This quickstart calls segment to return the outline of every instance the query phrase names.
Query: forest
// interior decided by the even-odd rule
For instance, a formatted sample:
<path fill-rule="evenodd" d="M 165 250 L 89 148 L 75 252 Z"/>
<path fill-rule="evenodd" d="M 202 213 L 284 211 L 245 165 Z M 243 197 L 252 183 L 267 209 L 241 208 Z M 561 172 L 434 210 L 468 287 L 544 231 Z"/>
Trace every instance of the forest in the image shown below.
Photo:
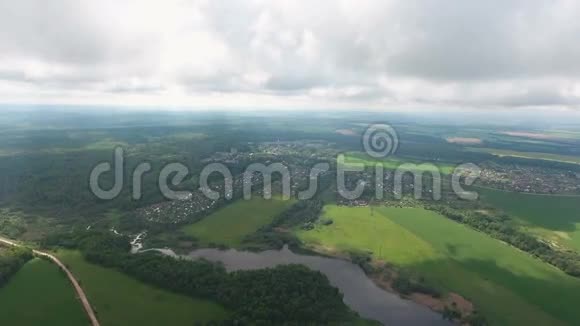
<path fill-rule="evenodd" d="M 10 279 L 13 275 L 17 273 L 24 264 L 34 257 L 31 250 L 23 248 L 13 247 L 4 246 L 0 244 L 0 287 L 4 286 Z"/>
<path fill-rule="evenodd" d="M 169 257 L 153 252 L 129 254 L 129 244 L 127 238 L 109 233 L 89 232 L 82 232 L 52 238 L 52 241 L 43 242 L 45 246 L 62 246 L 79 249 L 87 261 L 106 267 L 116 269 L 143 282 L 195 298 L 209 299 L 221 304 L 233 312 L 231 322 L 235 324 L 269 325 L 274 324 L 284 324 L 293 325 L 338 323 L 347 320 L 353 320 L 357 316 L 342 302 L 342 294 L 332 286 L 324 275 L 300 265 L 284 265 L 273 268 L 245 271 L 237 271 L 228 273 L 222 265 L 203 260 L 194 261 Z"/>
<path fill-rule="evenodd" d="M 319 217 L 323 208 L 324 202 L 317 198 L 307 200 L 302 200 L 298 201 L 289 208 L 274 218 L 273 222 L 264 226 L 254 233 L 247 236 L 243 242 L 243 248 L 248 250 L 259 251 L 270 249 L 280 249 L 286 244 L 294 250 L 302 250 L 301 242 L 295 235 L 289 232 L 280 232 L 280 230 L 284 230 L 298 226 L 304 228 L 311 228 L 313 224 Z"/>

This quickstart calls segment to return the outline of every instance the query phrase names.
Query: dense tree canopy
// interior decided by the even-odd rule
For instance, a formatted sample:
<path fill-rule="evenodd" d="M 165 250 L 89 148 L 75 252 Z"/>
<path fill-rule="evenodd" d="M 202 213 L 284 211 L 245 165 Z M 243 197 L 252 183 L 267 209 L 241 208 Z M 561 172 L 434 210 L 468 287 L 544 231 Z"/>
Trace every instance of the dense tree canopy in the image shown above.
<path fill-rule="evenodd" d="M 28 261 L 33 257 L 31 250 L 23 248 L 13 247 L 9 247 L 0 245 L 0 287 L 6 284 L 12 275 L 13 275 Z"/>
<path fill-rule="evenodd" d="M 244 324 L 321 324 L 336 323 L 355 318 L 354 313 L 342 302 L 342 294 L 332 286 L 324 275 L 300 265 L 285 265 L 272 268 L 248 271 L 227 272 L 222 265 L 203 260 L 189 260 L 167 257 L 155 252 L 149 252 L 138 254 L 128 254 L 128 242 L 123 237 L 112 234 L 87 233 L 75 236 L 79 248 L 89 262 L 117 269 L 142 281 L 175 292 L 198 298 L 205 298 L 218 302 L 233 311 L 232 321 Z"/>

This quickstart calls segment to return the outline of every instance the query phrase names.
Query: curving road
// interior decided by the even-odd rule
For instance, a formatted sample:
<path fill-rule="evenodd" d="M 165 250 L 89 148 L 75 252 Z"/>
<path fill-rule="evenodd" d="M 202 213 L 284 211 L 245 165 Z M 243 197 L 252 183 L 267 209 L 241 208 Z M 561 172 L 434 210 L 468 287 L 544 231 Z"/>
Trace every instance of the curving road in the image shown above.
<path fill-rule="evenodd" d="M 32 250 L 35 255 L 45 257 L 49 259 L 62 269 L 65 273 L 69 279 L 73 286 L 85 310 L 90 321 L 92 326 L 100 326 L 100 325 L 84 291 L 74 276 L 64 264 L 56 257 L 48 253 L 36 250 Z M 22 245 L 6 239 L 0 237 L 0 242 L 10 246 L 18 247 L 22 247 Z"/>

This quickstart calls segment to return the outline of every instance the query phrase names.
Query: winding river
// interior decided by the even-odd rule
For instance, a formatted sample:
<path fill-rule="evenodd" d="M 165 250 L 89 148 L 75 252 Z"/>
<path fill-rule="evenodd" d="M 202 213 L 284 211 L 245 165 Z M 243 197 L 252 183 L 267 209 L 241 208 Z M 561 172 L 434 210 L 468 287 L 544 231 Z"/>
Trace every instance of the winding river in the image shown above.
<path fill-rule="evenodd" d="M 285 264 L 301 264 L 326 275 L 332 285 L 338 288 L 344 295 L 343 299 L 345 303 L 362 317 L 379 321 L 386 325 L 451 325 L 450 323 L 442 319 L 441 315 L 432 311 L 426 307 L 402 298 L 395 294 L 381 289 L 370 279 L 366 275 L 360 267 L 347 261 L 339 259 L 297 254 L 285 247 L 280 250 L 270 250 L 257 253 L 233 250 L 203 249 L 196 250 L 187 255 L 179 257 L 195 260 L 201 258 L 216 262 L 221 262 L 228 271 L 258 269 L 272 267 Z M 167 249 L 152 249 L 171 256 L 178 257 L 175 253 Z"/>

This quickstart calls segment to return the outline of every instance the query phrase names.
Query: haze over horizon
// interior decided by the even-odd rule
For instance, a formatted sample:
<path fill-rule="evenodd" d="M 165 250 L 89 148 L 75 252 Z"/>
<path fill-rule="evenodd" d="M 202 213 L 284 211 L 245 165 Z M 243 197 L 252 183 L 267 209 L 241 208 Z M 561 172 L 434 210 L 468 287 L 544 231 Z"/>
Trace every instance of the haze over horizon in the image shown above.
<path fill-rule="evenodd" d="M 524 112 L 534 108 L 544 112 L 577 112 L 580 107 L 580 67 L 576 62 L 580 54 L 580 44 L 576 41 L 580 31 L 580 3 L 573 1 L 490 1 L 484 2 L 396 1 L 323 1 L 314 3 L 299 1 L 259 1 L 237 2 L 215 1 L 48 1 L 26 0 L 16 2 L 0 0 L 0 104 L 49 104 L 178 107 L 182 108 L 331 109 L 359 108 L 369 110 L 496 110 Z"/>
<path fill-rule="evenodd" d="M 0 325 L 40 326 L 283 325 L 424 326 L 533 326 L 580 325 L 580 0 L 445 1 L 429 0 L 0 0 Z"/>

